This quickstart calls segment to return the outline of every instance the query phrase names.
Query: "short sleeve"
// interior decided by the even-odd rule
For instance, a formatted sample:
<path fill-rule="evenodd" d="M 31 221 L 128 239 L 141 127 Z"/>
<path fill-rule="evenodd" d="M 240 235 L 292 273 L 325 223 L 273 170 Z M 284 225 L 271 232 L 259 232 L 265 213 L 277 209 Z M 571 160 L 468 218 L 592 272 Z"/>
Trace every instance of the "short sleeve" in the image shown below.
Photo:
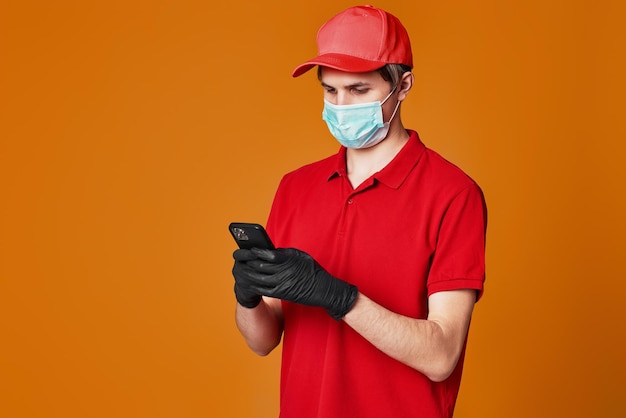
<path fill-rule="evenodd" d="M 485 272 L 485 249 L 487 218 L 487 213 L 485 201 L 482 190 L 473 182 L 470 186 L 465 188 L 452 199 L 444 214 L 440 225 L 436 248 L 434 253 L 428 278 L 428 295 L 442 291 L 466 289 L 475 289 L 477 293 L 477 301 L 482 295 L 484 290 Z"/>

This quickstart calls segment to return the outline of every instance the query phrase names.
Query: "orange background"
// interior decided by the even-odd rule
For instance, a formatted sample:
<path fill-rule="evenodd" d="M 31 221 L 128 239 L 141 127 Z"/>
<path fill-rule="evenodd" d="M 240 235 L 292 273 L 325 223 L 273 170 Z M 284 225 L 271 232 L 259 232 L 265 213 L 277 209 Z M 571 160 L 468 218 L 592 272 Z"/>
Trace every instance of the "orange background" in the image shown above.
<path fill-rule="evenodd" d="M 277 417 L 279 352 L 262 359 L 249 352 L 235 328 L 230 255 L 235 246 L 226 230 L 229 221 L 265 221 L 278 180 L 285 172 L 337 150 L 321 119 L 321 90 L 313 73 L 294 80 L 289 75 L 294 66 L 315 54 L 314 34 L 324 21 L 353 2 L 334 0 L 309 2 L 113 1 L 0 1 L 0 417 Z M 626 415 L 624 372 L 625 313 L 625 109 L 624 10 L 619 1 L 387 1 L 375 3 L 399 16 L 413 37 L 416 84 L 402 111 L 405 125 L 418 130 L 426 144 L 463 168 L 482 185 L 489 205 L 488 274 L 485 297 L 476 307 L 456 417 L 614 417 Z"/>

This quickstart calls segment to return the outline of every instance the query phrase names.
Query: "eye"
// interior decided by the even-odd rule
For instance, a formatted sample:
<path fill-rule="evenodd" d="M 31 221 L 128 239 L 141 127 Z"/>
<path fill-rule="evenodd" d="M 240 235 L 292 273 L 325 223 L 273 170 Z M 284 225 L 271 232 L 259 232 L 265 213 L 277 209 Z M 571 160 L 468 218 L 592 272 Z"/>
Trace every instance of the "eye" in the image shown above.
<path fill-rule="evenodd" d="M 353 87 L 352 92 L 357 95 L 362 95 L 368 93 L 370 89 L 368 88 L 354 88 Z"/>
<path fill-rule="evenodd" d="M 336 89 L 332 87 L 324 87 L 324 89 L 325 93 L 334 94 L 336 93 Z"/>

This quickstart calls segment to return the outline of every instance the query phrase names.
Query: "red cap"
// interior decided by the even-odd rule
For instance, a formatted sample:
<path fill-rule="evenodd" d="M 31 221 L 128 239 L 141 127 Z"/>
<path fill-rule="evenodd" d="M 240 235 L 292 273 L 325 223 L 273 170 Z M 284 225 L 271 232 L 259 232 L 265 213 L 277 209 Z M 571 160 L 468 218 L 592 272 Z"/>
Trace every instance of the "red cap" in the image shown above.
<path fill-rule="evenodd" d="M 334 16 L 320 28 L 317 34 L 318 56 L 300 65 L 294 69 L 292 76 L 297 77 L 317 65 L 324 66 L 347 72 L 367 72 L 376 70 L 387 64 L 403 64 L 413 68 L 412 55 L 409 37 L 406 30 L 397 17 L 381 9 L 368 5 L 352 7 Z"/>

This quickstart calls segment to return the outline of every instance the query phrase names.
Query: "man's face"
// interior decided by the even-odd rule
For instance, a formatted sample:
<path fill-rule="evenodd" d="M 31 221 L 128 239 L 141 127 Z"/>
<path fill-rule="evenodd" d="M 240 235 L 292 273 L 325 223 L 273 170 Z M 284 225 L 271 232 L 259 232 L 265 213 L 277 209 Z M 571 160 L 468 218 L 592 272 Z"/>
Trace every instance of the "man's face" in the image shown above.
<path fill-rule="evenodd" d="M 324 90 L 324 99 L 335 105 L 343 105 L 381 101 L 385 99 L 391 91 L 391 87 L 389 83 L 383 79 L 379 72 L 375 71 L 363 73 L 350 73 L 324 67 L 321 70 L 320 82 Z M 396 105 L 396 101 L 393 94 L 383 105 L 384 120 L 386 120 L 393 111 Z"/>

